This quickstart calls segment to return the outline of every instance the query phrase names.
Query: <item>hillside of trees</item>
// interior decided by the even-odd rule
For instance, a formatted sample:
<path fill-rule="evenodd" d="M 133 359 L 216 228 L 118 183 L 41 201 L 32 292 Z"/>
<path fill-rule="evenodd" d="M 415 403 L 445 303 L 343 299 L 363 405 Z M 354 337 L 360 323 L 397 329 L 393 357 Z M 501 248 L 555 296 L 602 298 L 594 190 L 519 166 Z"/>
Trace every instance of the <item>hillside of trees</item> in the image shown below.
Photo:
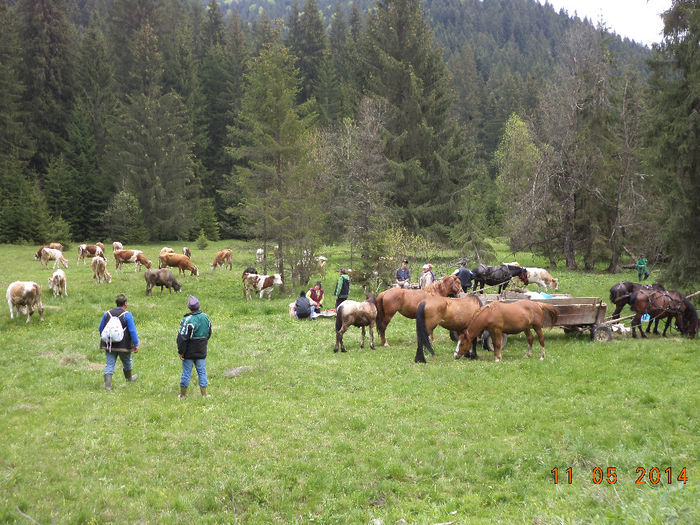
<path fill-rule="evenodd" d="M 322 4 L 317 1 L 266 3 L 188 0 L 1 0 L 0 5 L 0 119 L 0 242 L 31 242 L 112 239 L 124 241 L 234 237 L 256 237 L 281 247 L 286 260 L 303 260 L 322 243 L 346 241 L 370 264 L 382 253 L 398 253 L 410 246 L 456 245 L 470 261 L 489 261 L 489 236 L 507 236 L 514 251 L 524 249 L 545 255 L 551 264 L 590 269 L 603 261 L 614 272 L 626 245 L 654 260 L 670 261 L 670 282 L 698 283 L 698 133 L 697 105 L 698 1 L 675 1 L 666 18 L 666 40 L 652 51 L 530 0 L 387 0 Z"/>

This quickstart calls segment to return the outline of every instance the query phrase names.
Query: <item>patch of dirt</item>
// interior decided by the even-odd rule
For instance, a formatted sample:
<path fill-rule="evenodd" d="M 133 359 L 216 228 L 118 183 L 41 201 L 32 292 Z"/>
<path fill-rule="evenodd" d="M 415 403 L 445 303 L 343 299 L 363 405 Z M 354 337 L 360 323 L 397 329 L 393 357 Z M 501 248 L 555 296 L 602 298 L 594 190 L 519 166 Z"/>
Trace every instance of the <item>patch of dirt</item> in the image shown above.
<path fill-rule="evenodd" d="M 254 367 L 250 366 L 242 366 L 230 369 L 223 372 L 223 375 L 227 377 L 235 377 L 239 376 L 244 372 L 250 371 L 254 369 Z"/>
<path fill-rule="evenodd" d="M 90 370 L 103 370 L 105 366 L 105 364 L 103 363 L 89 363 L 86 367 Z"/>
<path fill-rule="evenodd" d="M 86 355 L 80 354 L 70 354 L 61 357 L 59 361 L 59 365 L 64 366 L 71 366 L 78 365 L 84 363 L 87 359 Z"/>

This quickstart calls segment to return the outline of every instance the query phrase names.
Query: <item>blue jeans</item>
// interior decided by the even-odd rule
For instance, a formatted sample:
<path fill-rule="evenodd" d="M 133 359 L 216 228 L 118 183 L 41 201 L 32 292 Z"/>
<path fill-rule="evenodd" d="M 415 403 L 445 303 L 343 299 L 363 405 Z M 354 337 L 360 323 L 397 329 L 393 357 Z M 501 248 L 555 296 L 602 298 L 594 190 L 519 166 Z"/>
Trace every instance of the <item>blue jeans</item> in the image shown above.
<path fill-rule="evenodd" d="M 184 359 L 182 362 L 182 373 L 180 386 L 184 387 L 188 387 L 190 382 L 193 364 L 196 369 L 198 376 L 199 387 L 207 387 L 208 383 L 207 379 L 205 363 L 205 359 L 199 359 L 195 360 L 189 359 Z"/>
<path fill-rule="evenodd" d="M 117 357 L 121 359 L 124 372 L 125 371 L 132 370 L 133 365 L 132 362 L 132 357 L 130 352 L 119 352 L 111 351 L 113 352 L 106 351 L 106 360 L 105 375 L 111 375 L 114 373 Z"/>

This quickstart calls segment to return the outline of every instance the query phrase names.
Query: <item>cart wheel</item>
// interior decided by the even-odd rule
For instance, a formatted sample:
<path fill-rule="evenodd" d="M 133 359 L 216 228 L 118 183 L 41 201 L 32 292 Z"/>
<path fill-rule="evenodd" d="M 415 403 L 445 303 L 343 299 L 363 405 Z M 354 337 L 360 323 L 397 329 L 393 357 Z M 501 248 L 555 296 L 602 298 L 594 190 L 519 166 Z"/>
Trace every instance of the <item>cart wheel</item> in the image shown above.
<path fill-rule="evenodd" d="M 603 342 L 608 342 L 612 340 L 612 336 L 610 327 L 603 325 L 599 325 L 591 328 L 591 337 L 594 341 Z"/>

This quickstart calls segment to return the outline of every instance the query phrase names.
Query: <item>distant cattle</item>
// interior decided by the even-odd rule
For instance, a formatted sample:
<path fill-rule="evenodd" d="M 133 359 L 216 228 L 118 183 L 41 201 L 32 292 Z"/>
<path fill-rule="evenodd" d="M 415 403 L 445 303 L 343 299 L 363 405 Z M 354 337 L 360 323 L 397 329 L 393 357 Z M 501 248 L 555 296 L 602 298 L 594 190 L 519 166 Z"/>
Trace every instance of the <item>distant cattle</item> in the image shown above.
<path fill-rule="evenodd" d="M 256 251 L 256 261 L 258 264 L 262 264 L 264 261 L 264 252 L 263 248 L 258 248 Z"/>
<path fill-rule="evenodd" d="M 53 291 L 53 296 L 61 296 L 63 295 L 67 296 L 67 290 L 66 275 L 64 271 L 58 268 L 48 280 L 49 284 L 49 288 Z"/>
<path fill-rule="evenodd" d="M 42 268 L 48 268 L 49 261 L 54 261 L 53 269 L 56 269 L 59 265 L 63 265 L 66 268 L 68 268 L 68 264 L 61 251 L 57 249 L 53 249 L 44 247 L 46 248 L 42 248 L 40 257 Z"/>
<path fill-rule="evenodd" d="M 558 279 L 553 278 L 551 274 L 546 270 L 542 268 L 530 267 L 526 268 L 529 283 L 536 283 L 540 290 L 543 286 L 545 289 L 558 290 Z"/>
<path fill-rule="evenodd" d="M 91 265 L 93 272 L 93 277 L 99 285 L 100 284 L 105 281 L 108 283 L 111 283 L 111 276 L 106 268 L 106 259 L 103 257 L 95 257 L 92 261 Z"/>
<path fill-rule="evenodd" d="M 35 260 L 40 260 L 41 256 L 41 253 L 44 248 L 56 249 L 57 250 L 63 251 L 63 246 L 59 243 L 51 243 L 47 245 L 41 245 L 35 254 L 34 257 Z"/>
<path fill-rule="evenodd" d="M 184 255 L 191 259 L 191 252 L 189 248 L 190 247 L 183 247 L 182 251 L 183 255 Z"/>
<path fill-rule="evenodd" d="M 6 296 L 11 315 L 11 319 L 14 319 L 14 310 L 16 309 L 18 316 L 27 313 L 27 324 L 33 314 L 35 308 L 39 311 L 40 319 L 43 322 L 43 306 L 41 300 L 41 287 L 35 282 L 15 281 L 8 286 Z"/>
<path fill-rule="evenodd" d="M 115 241 L 112 243 L 113 251 L 121 250 L 124 249 L 123 245 L 121 242 Z"/>
<path fill-rule="evenodd" d="M 172 253 L 166 253 L 160 256 L 161 264 L 165 267 L 178 267 L 180 274 L 190 270 L 191 275 L 199 276 L 198 267 L 187 257 L 185 255 Z"/>
<path fill-rule="evenodd" d="M 160 251 L 160 255 L 162 255 L 166 253 L 175 253 L 174 249 L 173 249 L 169 247 L 162 247 Z"/>
<path fill-rule="evenodd" d="M 77 264 L 81 261 L 85 264 L 85 258 L 87 257 L 91 258 L 100 255 L 104 256 L 104 248 L 99 246 L 101 243 L 95 244 L 97 245 L 83 244 L 79 245 L 78 250 L 78 255 Z"/>
<path fill-rule="evenodd" d="M 140 270 L 140 266 L 142 265 L 149 269 L 151 268 L 151 261 L 147 259 L 141 250 L 118 250 L 114 252 L 114 256 L 116 264 L 116 270 L 121 270 L 123 263 L 135 263 L 135 271 Z"/>
<path fill-rule="evenodd" d="M 268 275 L 263 275 L 251 273 L 244 273 L 243 280 L 244 292 L 247 300 L 251 300 L 251 292 L 258 292 L 261 299 L 266 292 L 269 301 L 275 286 L 281 286 L 283 282 L 280 274 Z"/>
<path fill-rule="evenodd" d="M 214 261 L 211 266 L 211 269 L 214 270 L 220 266 L 227 267 L 230 271 L 232 268 L 232 249 L 225 249 L 216 253 Z"/>
<path fill-rule="evenodd" d="M 146 295 L 151 297 L 153 287 L 160 286 L 162 295 L 163 287 L 167 287 L 171 294 L 173 289 L 177 292 L 179 292 L 181 288 L 181 284 L 175 278 L 173 274 L 169 269 L 165 268 L 166 269 L 150 269 L 146 270 L 144 276 L 146 283 Z"/>

